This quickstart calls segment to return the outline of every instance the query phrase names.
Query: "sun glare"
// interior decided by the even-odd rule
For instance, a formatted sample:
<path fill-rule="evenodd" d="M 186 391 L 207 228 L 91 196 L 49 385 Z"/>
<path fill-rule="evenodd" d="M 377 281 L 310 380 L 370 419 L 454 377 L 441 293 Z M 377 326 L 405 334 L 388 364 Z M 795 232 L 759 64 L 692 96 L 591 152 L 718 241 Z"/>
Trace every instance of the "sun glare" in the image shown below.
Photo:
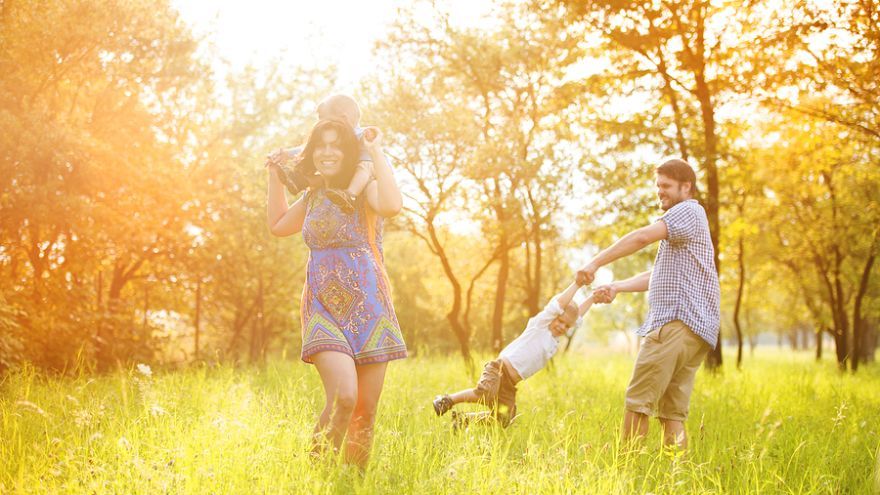
<path fill-rule="evenodd" d="M 413 3 L 405 0 L 375 0 L 368 2 L 353 2 L 345 0 L 327 0 L 319 2 L 281 2 L 266 0 L 256 0 L 249 2 L 222 0 L 212 2 L 193 0 L 174 0 L 173 4 L 197 35 L 205 36 L 221 57 L 237 68 L 250 64 L 262 65 L 279 59 L 289 64 L 310 66 L 335 65 L 339 71 L 339 89 L 349 91 L 356 87 L 358 82 L 372 71 L 371 52 L 375 42 L 381 40 L 394 20 L 397 10 Z M 487 0 L 454 0 L 443 3 L 443 8 L 449 11 L 454 22 L 467 24 L 479 21 L 489 9 L 491 2 Z"/>

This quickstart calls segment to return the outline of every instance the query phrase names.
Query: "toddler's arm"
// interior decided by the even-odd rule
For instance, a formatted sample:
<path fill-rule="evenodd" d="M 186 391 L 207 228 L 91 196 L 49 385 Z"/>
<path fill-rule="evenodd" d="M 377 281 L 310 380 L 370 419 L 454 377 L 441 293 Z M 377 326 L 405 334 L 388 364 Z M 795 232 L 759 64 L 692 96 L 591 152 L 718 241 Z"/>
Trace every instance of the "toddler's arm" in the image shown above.
<path fill-rule="evenodd" d="M 594 302 L 594 297 L 592 293 L 591 295 L 581 302 L 578 307 L 578 311 L 579 317 L 581 317 L 588 312 L 590 308 Z"/>
<path fill-rule="evenodd" d="M 557 295 L 556 298 L 560 308 L 564 308 L 570 303 L 580 287 L 577 282 L 573 282 L 562 292 Z"/>

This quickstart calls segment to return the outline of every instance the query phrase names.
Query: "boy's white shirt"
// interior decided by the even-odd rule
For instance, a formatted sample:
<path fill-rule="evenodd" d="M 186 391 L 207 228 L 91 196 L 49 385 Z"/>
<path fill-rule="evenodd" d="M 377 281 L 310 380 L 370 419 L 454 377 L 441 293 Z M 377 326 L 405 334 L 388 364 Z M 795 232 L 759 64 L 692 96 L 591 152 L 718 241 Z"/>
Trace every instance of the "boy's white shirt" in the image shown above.
<path fill-rule="evenodd" d="M 543 310 L 530 319 L 524 332 L 504 348 L 500 353 L 500 357 L 505 358 L 516 370 L 524 381 L 528 378 L 546 366 L 549 361 L 557 351 L 559 338 L 553 335 L 549 327 L 551 322 L 563 313 L 563 309 L 555 296 Z M 579 327 L 582 319 L 578 318 L 574 328 Z"/>

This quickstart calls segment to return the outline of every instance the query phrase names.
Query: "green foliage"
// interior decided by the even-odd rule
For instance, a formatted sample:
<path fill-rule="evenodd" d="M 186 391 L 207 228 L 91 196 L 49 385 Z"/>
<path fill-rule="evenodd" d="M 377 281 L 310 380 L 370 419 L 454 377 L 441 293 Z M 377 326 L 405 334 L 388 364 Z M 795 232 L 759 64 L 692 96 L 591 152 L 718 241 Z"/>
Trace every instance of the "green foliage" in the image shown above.
<path fill-rule="evenodd" d="M 876 2 L 806 2 L 784 10 L 770 2 L 497 2 L 482 27 L 456 23 L 445 7 L 429 1 L 404 8 L 376 49 L 377 72 L 357 89 L 367 123 L 382 126 L 405 199 L 405 212 L 390 223 L 385 249 L 403 331 L 416 351 L 479 350 L 509 341 L 591 253 L 658 217 L 652 171 L 663 155 L 683 155 L 700 166 L 700 182 L 710 186 L 717 171 L 718 192 L 703 187 L 711 219 L 717 210 L 725 329 L 737 317 L 745 335 L 803 328 L 834 333 L 842 364 L 855 352 L 856 329 L 876 328 L 880 319 L 880 233 L 877 63 L 880 46 Z M 299 238 L 272 239 L 265 226 L 263 157 L 271 150 L 303 141 L 315 117 L 315 105 L 335 87 L 335 68 L 293 67 L 283 60 L 231 72 L 181 21 L 170 2 L 88 0 L 56 2 L 4 2 L 0 11 L 0 327 L 0 370 L 27 360 L 42 368 L 69 371 L 79 361 L 106 367 L 132 361 L 259 360 L 274 354 L 298 354 L 299 300 L 307 251 Z M 645 313 L 645 296 L 634 294 L 593 312 L 587 322 L 595 338 L 636 327 Z M 654 247 L 608 267 L 617 280 L 650 268 Z"/>

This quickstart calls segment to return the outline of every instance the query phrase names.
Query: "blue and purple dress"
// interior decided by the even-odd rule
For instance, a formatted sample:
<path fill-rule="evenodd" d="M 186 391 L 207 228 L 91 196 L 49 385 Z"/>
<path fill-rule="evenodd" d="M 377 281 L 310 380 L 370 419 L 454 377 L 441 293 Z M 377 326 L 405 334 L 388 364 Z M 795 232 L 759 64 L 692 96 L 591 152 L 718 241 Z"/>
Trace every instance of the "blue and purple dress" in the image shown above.
<path fill-rule="evenodd" d="M 325 351 L 341 352 L 352 356 L 356 365 L 385 362 L 406 357 L 407 351 L 392 302 L 382 254 L 382 218 L 367 209 L 365 202 L 361 201 L 353 214 L 347 214 L 329 200 L 322 189 L 310 191 L 306 197 L 307 209 L 302 231 L 304 241 L 310 250 L 306 282 L 303 292 L 301 308 L 302 336 L 302 359 L 311 364 L 313 354 Z"/>

